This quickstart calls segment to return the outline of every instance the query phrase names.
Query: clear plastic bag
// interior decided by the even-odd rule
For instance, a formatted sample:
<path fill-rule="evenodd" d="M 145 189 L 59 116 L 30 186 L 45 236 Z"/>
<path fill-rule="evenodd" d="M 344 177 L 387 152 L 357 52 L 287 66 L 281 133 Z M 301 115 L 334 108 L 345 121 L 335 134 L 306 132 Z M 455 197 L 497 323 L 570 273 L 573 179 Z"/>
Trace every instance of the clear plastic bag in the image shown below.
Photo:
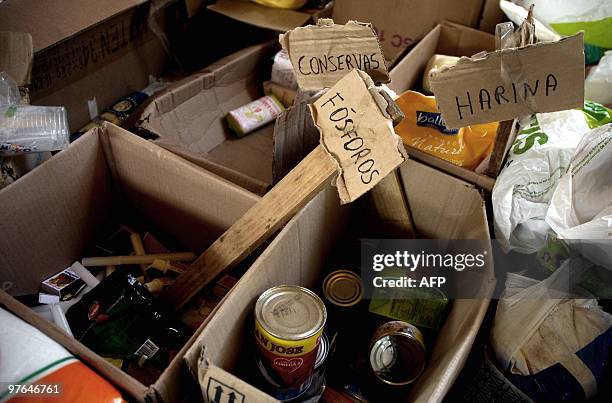
<path fill-rule="evenodd" d="M 18 89 L 14 81 L 4 73 L 0 73 L 0 155 L 12 155 L 30 152 L 55 151 L 66 148 L 69 144 L 69 132 L 66 111 L 64 107 L 56 107 L 19 105 L 20 97 Z"/>

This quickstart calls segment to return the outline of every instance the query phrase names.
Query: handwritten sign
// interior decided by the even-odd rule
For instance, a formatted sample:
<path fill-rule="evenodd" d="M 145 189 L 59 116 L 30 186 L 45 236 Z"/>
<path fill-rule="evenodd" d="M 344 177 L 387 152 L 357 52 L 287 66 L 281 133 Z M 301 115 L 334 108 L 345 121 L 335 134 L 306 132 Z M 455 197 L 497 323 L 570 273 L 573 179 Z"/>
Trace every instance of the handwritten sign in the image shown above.
<path fill-rule="evenodd" d="M 550 112 L 582 107 L 584 98 L 584 68 L 583 33 L 554 42 L 541 43 L 525 47 L 500 50 L 486 54 L 482 57 L 461 58 L 456 65 L 434 74 L 430 79 L 432 88 L 440 111 L 447 127 L 453 129 L 475 124 L 506 120 L 533 113 Z"/>
<path fill-rule="evenodd" d="M 280 42 L 289 55 L 290 59 L 295 71 L 299 87 L 303 90 L 314 90 L 331 87 L 353 69 L 359 69 L 368 73 L 375 83 L 383 83 L 390 82 L 385 60 L 372 25 L 350 21 L 345 25 L 335 25 L 331 19 L 319 19 L 318 25 L 312 25 L 296 28 L 280 36 Z"/>
<path fill-rule="evenodd" d="M 329 154 L 338 163 L 340 173 L 336 183 L 342 204 L 352 202 L 373 187 L 407 158 L 400 138 L 395 134 L 391 118 L 380 106 L 388 103 L 378 92 L 369 76 L 363 71 L 353 70 L 310 106 L 314 122 L 321 133 L 321 143 Z"/>

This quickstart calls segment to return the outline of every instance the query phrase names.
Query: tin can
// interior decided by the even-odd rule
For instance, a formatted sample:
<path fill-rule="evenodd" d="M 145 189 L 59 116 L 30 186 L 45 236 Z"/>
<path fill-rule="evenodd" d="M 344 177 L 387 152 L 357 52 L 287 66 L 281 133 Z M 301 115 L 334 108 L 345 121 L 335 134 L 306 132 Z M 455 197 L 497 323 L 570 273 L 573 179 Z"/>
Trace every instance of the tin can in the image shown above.
<path fill-rule="evenodd" d="M 407 385 L 418 379 L 425 367 L 426 357 L 426 351 L 423 336 L 419 329 L 408 323 L 400 321 L 390 321 L 381 325 L 375 330 L 370 347 L 369 356 L 370 367 L 378 379 L 389 385 L 400 386 Z"/>
<path fill-rule="evenodd" d="M 324 296 L 331 304 L 341 307 L 352 307 L 359 303 L 363 297 L 363 285 L 359 276 L 350 270 L 337 270 L 328 274 L 324 279 L 322 288 Z"/>
<path fill-rule="evenodd" d="M 310 386 L 318 355 L 324 326 L 327 318 L 327 312 L 321 299 L 313 292 L 305 288 L 297 286 L 278 286 L 267 290 L 258 299 L 255 306 L 255 336 L 259 350 L 259 364 L 262 373 L 272 385 L 277 385 L 275 397 L 280 400 L 290 400 L 304 393 Z"/>

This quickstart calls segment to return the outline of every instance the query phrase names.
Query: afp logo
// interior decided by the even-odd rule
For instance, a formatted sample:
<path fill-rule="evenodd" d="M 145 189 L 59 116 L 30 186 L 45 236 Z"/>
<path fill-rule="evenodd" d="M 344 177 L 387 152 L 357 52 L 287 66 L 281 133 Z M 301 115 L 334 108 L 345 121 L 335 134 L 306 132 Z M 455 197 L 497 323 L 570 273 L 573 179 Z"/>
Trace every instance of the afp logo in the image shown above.
<path fill-rule="evenodd" d="M 444 120 L 442 118 L 440 113 L 420 111 L 416 111 L 416 122 L 417 126 L 426 127 L 431 127 L 439 131 L 444 134 L 453 135 L 457 134 L 459 130 L 457 129 L 448 129 L 445 124 Z"/>
<path fill-rule="evenodd" d="M 210 377 L 208 381 L 207 390 L 207 403 L 245 403 L 245 395 L 239 392 L 235 389 L 221 382 L 214 378 Z"/>

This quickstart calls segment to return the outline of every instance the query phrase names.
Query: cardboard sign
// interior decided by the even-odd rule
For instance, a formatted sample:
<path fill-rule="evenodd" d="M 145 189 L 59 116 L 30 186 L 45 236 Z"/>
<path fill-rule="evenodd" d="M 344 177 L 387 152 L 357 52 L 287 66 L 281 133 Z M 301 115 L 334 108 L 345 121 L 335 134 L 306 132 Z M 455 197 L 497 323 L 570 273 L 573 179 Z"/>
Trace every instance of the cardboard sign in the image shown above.
<path fill-rule="evenodd" d="M 395 134 L 391 118 L 382 106 L 388 102 L 382 97 L 367 74 L 359 70 L 353 70 L 310 106 L 313 119 L 321 134 L 321 143 L 326 150 L 339 166 L 339 175 L 336 183 L 342 205 L 353 201 L 373 187 L 405 160 L 405 152 L 400 138 Z"/>
<path fill-rule="evenodd" d="M 354 68 L 367 72 L 375 83 L 388 83 L 389 79 L 386 62 L 375 34 L 371 25 L 350 21 L 345 25 L 335 25 L 331 19 L 319 19 L 316 26 L 311 25 L 294 29 L 280 36 L 280 43 L 288 53 L 296 74 L 299 87 L 304 90 L 314 90 L 331 87 Z"/>
<path fill-rule="evenodd" d="M 486 54 L 482 57 L 463 58 L 454 66 L 433 75 L 430 81 L 440 111 L 447 127 L 452 129 L 474 124 L 506 120 L 525 115 L 571 109 L 582 106 L 584 98 L 584 68 L 583 33 L 554 42 L 541 43 L 524 47 L 501 50 Z"/>

